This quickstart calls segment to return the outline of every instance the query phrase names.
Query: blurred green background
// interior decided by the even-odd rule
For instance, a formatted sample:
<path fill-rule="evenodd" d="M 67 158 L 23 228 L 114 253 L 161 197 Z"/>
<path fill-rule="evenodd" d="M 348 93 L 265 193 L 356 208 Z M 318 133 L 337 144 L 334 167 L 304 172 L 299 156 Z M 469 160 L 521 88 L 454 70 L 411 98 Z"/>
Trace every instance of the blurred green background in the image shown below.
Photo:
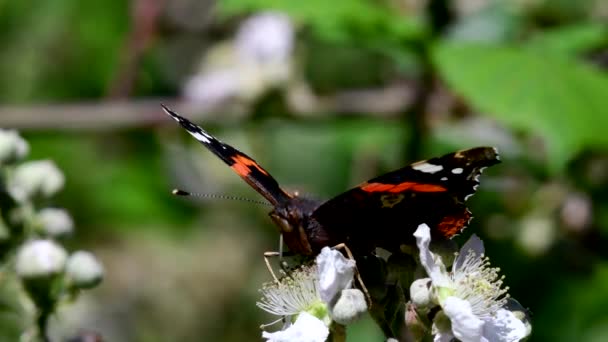
<path fill-rule="evenodd" d="M 564 0 L 358 0 L 340 1 L 238 0 L 32 1 L 0 1 L 0 127 L 19 129 L 31 145 L 31 159 L 53 159 L 66 174 L 66 188 L 53 204 L 67 208 L 76 220 L 76 233 L 68 246 L 91 249 L 104 263 L 107 275 L 101 286 L 65 308 L 52 324 L 53 336 L 69 336 L 81 329 L 97 331 L 109 341 L 236 341 L 260 339 L 259 325 L 273 320 L 255 306 L 261 284 L 271 278 L 263 265 L 262 252 L 276 249 L 279 235 L 266 214 L 270 207 L 244 202 L 174 198 L 169 192 L 176 187 L 197 192 L 258 198 L 255 192 L 161 112 L 161 101 L 227 142 L 253 156 L 288 189 L 325 199 L 376 175 L 431 156 L 478 145 L 498 146 L 504 163 L 485 172 L 477 195 L 469 203 L 476 220 L 458 239 L 459 243 L 474 232 L 482 237 L 493 265 L 501 267 L 512 296 L 532 311 L 533 341 L 608 341 L 608 2 L 601 0 L 568 1 Z M 381 341 L 382 335 L 369 318 L 349 329 L 349 341 Z M 0 334 L 6 341 L 16 338 L 8 331 Z"/>

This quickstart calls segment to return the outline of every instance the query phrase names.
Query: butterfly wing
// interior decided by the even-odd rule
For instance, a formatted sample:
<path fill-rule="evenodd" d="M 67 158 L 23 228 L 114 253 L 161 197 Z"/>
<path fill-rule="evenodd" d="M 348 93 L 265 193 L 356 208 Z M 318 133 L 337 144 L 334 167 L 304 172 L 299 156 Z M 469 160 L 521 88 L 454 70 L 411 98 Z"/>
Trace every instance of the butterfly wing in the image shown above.
<path fill-rule="evenodd" d="M 242 178 L 273 205 L 283 204 L 292 197 L 281 189 L 276 180 L 252 158 L 241 152 L 229 145 L 222 142 L 211 135 L 199 126 L 194 124 L 168 108 L 167 106 L 161 105 L 166 114 L 167 114 L 180 124 L 184 129 L 198 141 L 226 163 Z"/>
<path fill-rule="evenodd" d="M 324 203 L 313 212 L 312 217 L 337 240 L 348 241 L 352 245 L 361 245 L 367 248 L 373 245 L 391 249 L 412 242 L 412 234 L 419 224 L 424 223 L 429 225 L 434 235 L 444 238 L 450 238 L 465 228 L 472 216 L 464 203 L 476 190 L 479 183 L 478 179 L 484 168 L 499 163 L 499 155 L 494 147 L 477 147 L 418 162 L 370 180 Z"/>

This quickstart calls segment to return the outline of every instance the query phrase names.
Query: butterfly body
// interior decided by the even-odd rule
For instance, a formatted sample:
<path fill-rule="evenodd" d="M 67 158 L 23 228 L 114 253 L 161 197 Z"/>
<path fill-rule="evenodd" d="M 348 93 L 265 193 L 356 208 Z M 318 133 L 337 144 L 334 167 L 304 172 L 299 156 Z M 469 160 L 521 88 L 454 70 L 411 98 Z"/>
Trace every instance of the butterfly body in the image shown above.
<path fill-rule="evenodd" d="M 435 238 L 448 239 L 462 231 L 468 224 L 472 216 L 464 203 L 475 192 L 479 183 L 478 178 L 485 167 L 500 163 L 496 149 L 492 147 L 477 147 L 418 162 L 370 180 L 325 202 L 305 198 L 287 192 L 280 188 L 277 181 L 252 158 L 217 139 L 198 126 L 163 106 L 164 110 L 194 137 L 226 163 L 240 176 L 275 207 L 269 215 L 278 227 L 288 248 L 294 253 L 302 255 L 316 255 L 324 246 L 334 246 L 344 242 L 355 254 L 366 254 L 378 246 L 391 251 L 399 250 L 402 245 L 410 245 L 414 243 L 413 233 L 419 224 L 426 223 L 430 228 Z"/>

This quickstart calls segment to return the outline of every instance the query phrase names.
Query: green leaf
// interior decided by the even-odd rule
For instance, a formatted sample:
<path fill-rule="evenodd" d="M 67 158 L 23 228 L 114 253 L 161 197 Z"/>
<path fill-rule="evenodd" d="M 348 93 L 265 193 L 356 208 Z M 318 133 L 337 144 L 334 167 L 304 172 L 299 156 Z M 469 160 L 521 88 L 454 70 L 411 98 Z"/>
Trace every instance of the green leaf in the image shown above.
<path fill-rule="evenodd" d="M 512 47 L 475 44 L 456 44 L 444 41 L 437 44 L 433 50 L 433 58 L 440 74 L 452 89 L 464 98 L 479 111 L 512 128 L 542 137 L 545 141 L 549 167 L 552 172 L 558 171 L 581 150 L 587 148 L 608 148 L 608 78 L 598 70 L 579 62 L 558 55 L 519 49 Z"/>
<path fill-rule="evenodd" d="M 557 28 L 552 30 L 540 32 L 533 37 L 528 43 L 531 48 L 546 52 L 559 53 L 569 56 L 573 56 L 590 51 L 608 43 L 608 26 L 597 23 L 586 23 Z"/>
<path fill-rule="evenodd" d="M 322 0 L 296 1 L 290 0 L 225 0 L 218 3 L 220 14 L 228 16 L 244 14 L 257 11 L 272 10 L 284 12 L 300 24 L 310 27 L 315 33 L 327 40 L 344 42 L 349 41 L 377 43 L 373 39 L 396 41 L 404 39 L 418 39 L 425 33 L 425 28 L 422 22 L 410 16 L 406 17 L 377 2 L 369 0 L 357 0 L 329 2 Z"/>
<path fill-rule="evenodd" d="M 608 320 L 606 314 L 606 308 L 608 304 L 608 264 L 604 262 L 598 262 L 593 267 L 592 273 L 583 277 L 562 279 L 557 287 L 543 290 L 548 291 L 547 301 L 534 312 L 533 319 L 533 336 L 536 341 L 581 341 L 590 342 L 606 340 L 608 329 Z M 564 314 L 568 315 L 569 319 L 563 320 Z"/>

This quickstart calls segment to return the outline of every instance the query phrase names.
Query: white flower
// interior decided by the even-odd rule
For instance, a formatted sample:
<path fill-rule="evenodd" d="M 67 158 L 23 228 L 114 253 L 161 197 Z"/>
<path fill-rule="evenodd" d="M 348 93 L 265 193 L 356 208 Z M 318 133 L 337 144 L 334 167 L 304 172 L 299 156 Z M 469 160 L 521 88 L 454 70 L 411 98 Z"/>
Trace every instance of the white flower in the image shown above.
<path fill-rule="evenodd" d="M 323 304 L 319 296 L 316 266 L 303 266 L 293 271 L 289 276 L 282 279 L 279 283 L 273 282 L 264 284 L 262 291 L 262 298 L 257 304 L 258 307 L 272 314 L 279 316 L 291 316 L 299 314 L 300 312 L 307 311 L 320 304 Z"/>
<path fill-rule="evenodd" d="M 0 129 L 0 165 L 8 164 L 19 160 L 23 158 L 29 151 L 29 146 L 25 140 L 19 136 L 16 130 L 10 130 Z"/>
<path fill-rule="evenodd" d="M 82 288 L 90 288 L 96 286 L 102 279 L 104 271 L 101 264 L 92 253 L 84 251 L 77 251 L 71 255 L 67 261 L 66 270 L 66 274 L 75 286 Z"/>
<path fill-rule="evenodd" d="M 464 342 L 473 341 L 519 341 L 527 335 L 524 323 L 515 317 L 513 313 L 503 308 L 507 302 L 508 296 L 508 288 L 503 288 L 503 279 L 498 274 L 499 269 L 490 267 L 488 258 L 484 256 L 483 242 L 477 236 L 472 236 L 462 248 L 453 264 L 452 271 L 448 273 L 440 257 L 429 251 L 430 237 L 430 228 L 425 224 L 421 224 L 414 234 L 419 250 L 421 263 L 432 281 L 432 293 L 444 312 L 451 322 L 451 329 L 434 329 L 436 341 L 446 341 L 454 337 Z"/>
<path fill-rule="evenodd" d="M 212 107 L 216 106 L 230 100 L 250 101 L 256 99 L 269 89 L 281 84 L 290 79 L 293 73 L 292 58 L 294 39 L 294 28 L 288 16 L 275 12 L 267 12 L 253 16 L 242 23 L 233 41 L 217 45 L 209 49 L 201 67 L 201 71 L 187 81 L 184 90 L 184 95 L 188 100 Z"/>
<path fill-rule="evenodd" d="M 65 179 L 62 173 L 52 161 L 47 160 L 28 162 L 17 166 L 13 174 L 8 183 L 8 191 L 17 201 L 24 201 L 36 195 L 41 195 L 47 198 L 60 190 L 63 186 Z"/>
<path fill-rule="evenodd" d="M 44 208 L 38 213 L 37 218 L 38 223 L 43 232 L 52 237 L 58 237 L 67 235 L 72 233 L 74 224 L 72 219 L 68 212 L 64 209 L 52 208 Z"/>
<path fill-rule="evenodd" d="M 60 273 L 64 269 L 67 257 L 67 253 L 62 247 L 51 240 L 35 240 L 25 243 L 19 250 L 16 259 L 16 271 L 18 275 L 24 278 L 44 277 Z"/>
<path fill-rule="evenodd" d="M 317 268 L 315 264 L 312 266 L 303 266 L 295 270 L 278 282 L 265 283 L 261 291 L 262 293 L 262 298 L 256 305 L 266 311 L 277 316 L 290 317 L 296 316 L 300 317 L 305 313 L 312 317 L 297 326 L 294 324 L 290 326 L 285 330 L 272 333 L 263 332 L 263 337 L 268 338 L 272 341 L 279 341 L 288 340 L 289 334 L 302 334 L 301 328 L 309 325 L 311 318 L 319 322 L 312 325 L 322 330 L 321 331 L 313 330 L 309 331 L 315 335 L 322 335 L 322 331 L 329 333 L 328 327 L 331 322 L 329 316 L 327 304 L 322 301 L 320 297 L 318 287 Z"/>
<path fill-rule="evenodd" d="M 325 247 L 317 257 L 315 265 L 299 267 L 279 282 L 266 283 L 262 290 L 262 298 L 256 305 L 262 309 L 277 316 L 290 317 L 298 316 L 296 322 L 282 331 L 271 333 L 264 332 L 263 337 L 268 338 L 272 341 L 285 341 L 289 340 L 304 341 L 324 341 L 329 333 L 328 327 L 331 323 L 330 310 L 336 309 L 340 321 L 349 322 L 359 317 L 367 308 L 363 294 L 357 289 L 350 290 L 355 270 L 355 261 L 346 259 L 340 252 Z M 303 314 L 307 315 L 299 325 L 297 325 Z M 311 322 L 314 318 L 315 322 Z"/>
<path fill-rule="evenodd" d="M 263 332 L 262 337 L 271 342 L 325 342 L 329 334 L 329 330 L 323 322 L 314 316 L 306 312 L 302 312 L 298 317 L 294 324 L 288 327 L 287 329 L 271 333 Z"/>
<path fill-rule="evenodd" d="M 294 36 L 294 29 L 288 16 L 277 12 L 264 12 L 256 15 L 248 19 L 241 24 L 235 39 L 235 45 L 237 52 L 244 62 L 265 64 L 287 60 L 292 53 Z"/>

